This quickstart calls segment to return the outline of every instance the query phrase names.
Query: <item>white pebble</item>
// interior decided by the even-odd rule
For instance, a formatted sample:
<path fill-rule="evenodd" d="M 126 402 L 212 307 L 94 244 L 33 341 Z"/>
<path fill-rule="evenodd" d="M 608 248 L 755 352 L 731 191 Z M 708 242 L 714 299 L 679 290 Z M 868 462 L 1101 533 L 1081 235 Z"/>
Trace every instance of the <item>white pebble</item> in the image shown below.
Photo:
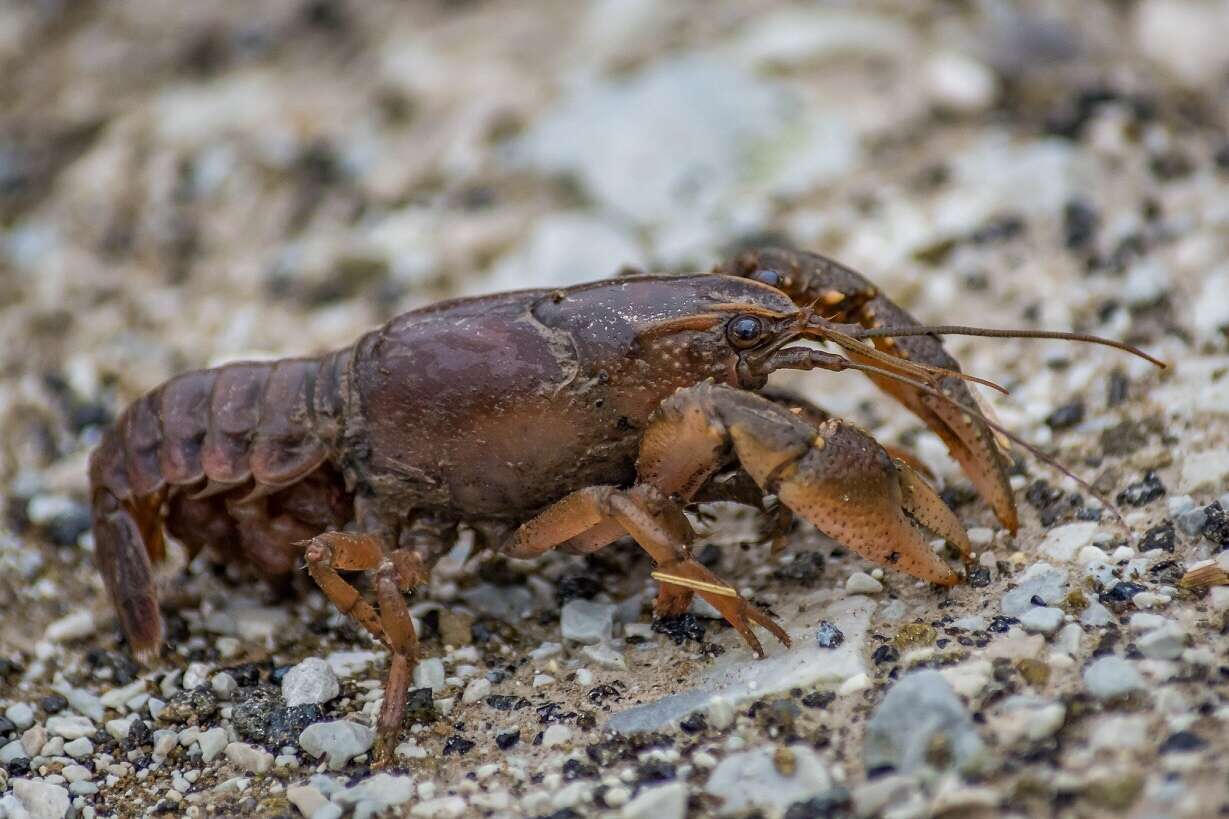
<path fill-rule="evenodd" d="M 571 740 L 572 733 L 571 729 L 564 725 L 556 723 L 551 725 L 544 731 L 542 741 L 542 748 L 551 747 L 564 744 Z"/>
<path fill-rule="evenodd" d="M 82 609 L 65 616 L 51 623 L 47 628 L 44 634 L 44 639 L 54 642 L 65 642 L 85 637 L 94 633 L 96 624 L 92 612 L 87 609 Z"/>
<path fill-rule="evenodd" d="M 469 704 L 482 700 L 490 693 L 492 686 L 489 680 L 483 677 L 479 677 L 472 680 L 466 687 L 462 695 L 462 703 Z"/>
<path fill-rule="evenodd" d="M 232 675 L 226 672 L 221 672 L 213 676 L 210 681 L 211 687 L 215 694 L 221 699 L 226 700 L 230 700 L 238 688 L 238 684 Z"/>
<path fill-rule="evenodd" d="M 34 722 L 35 713 L 33 707 L 26 703 L 19 702 L 11 705 L 5 710 L 5 717 L 12 721 L 19 730 L 23 730 L 30 727 Z"/>
<path fill-rule="evenodd" d="M 287 671 L 282 681 L 282 694 L 287 706 L 291 707 L 310 704 L 322 704 L 330 701 L 340 695 L 340 684 L 334 671 L 326 661 L 317 657 L 310 657 L 300 662 Z"/>
<path fill-rule="evenodd" d="M 75 715 L 54 715 L 47 719 L 46 726 L 49 733 L 62 737 L 66 740 L 73 740 L 78 738 L 92 736 L 96 730 L 93 722 L 86 717 Z"/>
<path fill-rule="evenodd" d="M 877 594 L 883 590 L 882 584 L 872 576 L 864 572 L 855 572 L 849 576 L 845 586 L 846 590 L 849 594 Z"/>
<path fill-rule="evenodd" d="M 225 751 L 228 760 L 236 767 L 247 772 L 260 774 L 269 771 L 273 765 L 273 756 L 268 752 L 247 743 L 234 742 L 227 745 Z"/>
<path fill-rule="evenodd" d="M 94 747 L 92 741 L 86 737 L 81 737 L 65 743 L 64 748 L 64 753 L 75 759 L 80 759 L 93 755 Z"/>
<path fill-rule="evenodd" d="M 207 764 L 211 762 L 226 749 L 228 742 L 227 732 L 224 728 L 218 727 L 200 733 L 196 740 L 201 750 L 201 761 Z"/>
<path fill-rule="evenodd" d="M 433 656 L 420 661 L 415 668 L 413 674 L 413 684 L 415 688 L 429 688 L 435 691 L 441 691 L 445 686 L 446 675 L 442 659 Z"/>

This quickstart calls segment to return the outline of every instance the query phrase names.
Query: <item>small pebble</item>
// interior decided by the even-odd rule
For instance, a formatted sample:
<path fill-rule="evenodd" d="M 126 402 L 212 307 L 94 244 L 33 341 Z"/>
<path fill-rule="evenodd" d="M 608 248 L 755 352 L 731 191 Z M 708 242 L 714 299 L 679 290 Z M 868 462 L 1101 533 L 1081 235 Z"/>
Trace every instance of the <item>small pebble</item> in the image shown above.
<path fill-rule="evenodd" d="M 326 703 L 340 695 L 340 684 L 336 675 L 330 665 L 323 659 L 316 657 L 310 657 L 298 663 L 287 672 L 282 680 L 282 694 L 287 707 Z"/>
<path fill-rule="evenodd" d="M 348 720 L 335 720 L 337 721 L 315 723 L 307 727 L 300 735 L 299 744 L 301 748 L 315 758 L 327 757 L 328 767 L 333 770 L 340 770 L 353 758 L 370 750 L 374 742 L 374 732 L 370 728 Z"/>
<path fill-rule="evenodd" d="M 864 572 L 855 572 L 849 576 L 845 586 L 846 590 L 849 594 L 856 594 L 871 595 L 879 593 L 883 590 L 883 585 L 877 580 L 870 575 Z"/>
<path fill-rule="evenodd" d="M 492 686 L 490 681 L 483 677 L 479 677 L 472 680 L 466 687 L 462 695 L 462 703 L 469 704 L 482 700 L 490 693 Z"/>
<path fill-rule="evenodd" d="M 1083 676 L 1085 684 L 1091 694 L 1097 699 L 1105 701 L 1125 696 L 1144 689 L 1143 679 L 1129 662 L 1117 656 L 1105 656 L 1093 661 L 1085 670 Z"/>
<path fill-rule="evenodd" d="M 543 734 L 542 743 L 542 747 L 547 748 L 565 744 L 570 741 L 572 734 L 571 729 L 564 725 L 556 723 L 547 727 Z"/>

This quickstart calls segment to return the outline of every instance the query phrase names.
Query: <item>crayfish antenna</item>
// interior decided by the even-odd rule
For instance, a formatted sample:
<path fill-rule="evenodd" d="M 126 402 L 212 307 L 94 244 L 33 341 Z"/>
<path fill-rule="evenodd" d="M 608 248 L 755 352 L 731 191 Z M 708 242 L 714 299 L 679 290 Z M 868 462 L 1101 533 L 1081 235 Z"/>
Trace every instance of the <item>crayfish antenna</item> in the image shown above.
<path fill-rule="evenodd" d="M 1141 358 L 1162 369 L 1167 368 L 1167 364 L 1137 347 L 1112 339 L 1089 334 L 1059 331 L 982 328 L 958 325 L 941 325 L 898 327 L 880 327 L 868 328 L 852 325 L 841 329 L 845 334 L 856 339 L 929 335 L 959 335 L 998 338 L 1046 339 L 1074 341 L 1111 347 Z"/>

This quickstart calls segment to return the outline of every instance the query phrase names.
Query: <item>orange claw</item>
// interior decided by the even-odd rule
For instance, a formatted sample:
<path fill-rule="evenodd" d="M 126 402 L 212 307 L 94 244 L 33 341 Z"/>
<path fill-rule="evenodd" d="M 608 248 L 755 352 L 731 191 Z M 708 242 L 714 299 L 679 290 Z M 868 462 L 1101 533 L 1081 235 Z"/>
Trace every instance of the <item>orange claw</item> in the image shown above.
<path fill-rule="evenodd" d="M 746 252 L 718 267 L 717 272 L 761 281 L 786 292 L 797 305 L 814 309 L 830 321 L 857 324 L 867 328 L 919 326 L 910 314 L 884 296 L 864 276 L 826 257 L 805 252 L 771 248 Z M 867 374 L 879 387 L 902 403 L 939 436 L 1004 526 L 1013 532 L 1018 529 L 1019 518 L 1008 474 L 1008 462 L 988 425 L 935 396 L 925 394 L 914 387 L 872 374 Z M 877 350 L 908 361 L 959 372 L 959 364 L 947 353 L 936 335 L 920 335 L 897 338 L 876 337 L 873 341 Z M 939 390 L 964 406 L 979 406 L 967 385 L 956 376 L 945 376 L 937 380 Z M 848 350 L 851 359 L 889 369 L 882 361 L 873 361 Z"/>

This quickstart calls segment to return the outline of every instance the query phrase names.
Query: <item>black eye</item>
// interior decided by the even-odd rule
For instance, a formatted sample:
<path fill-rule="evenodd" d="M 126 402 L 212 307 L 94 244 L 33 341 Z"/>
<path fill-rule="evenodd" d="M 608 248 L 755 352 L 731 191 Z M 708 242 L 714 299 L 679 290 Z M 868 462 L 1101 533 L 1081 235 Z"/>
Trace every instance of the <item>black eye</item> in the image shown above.
<path fill-rule="evenodd" d="M 753 277 L 757 281 L 773 287 L 780 287 L 784 277 L 777 271 L 769 269 L 764 269 L 756 272 Z"/>
<path fill-rule="evenodd" d="M 730 341 L 735 347 L 744 348 L 752 346 L 760 341 L 764 333 L 763 323 L 758 317 L 744 315 L 736 317 L 730 321 L 727 327 L 727 335 Z"/>

